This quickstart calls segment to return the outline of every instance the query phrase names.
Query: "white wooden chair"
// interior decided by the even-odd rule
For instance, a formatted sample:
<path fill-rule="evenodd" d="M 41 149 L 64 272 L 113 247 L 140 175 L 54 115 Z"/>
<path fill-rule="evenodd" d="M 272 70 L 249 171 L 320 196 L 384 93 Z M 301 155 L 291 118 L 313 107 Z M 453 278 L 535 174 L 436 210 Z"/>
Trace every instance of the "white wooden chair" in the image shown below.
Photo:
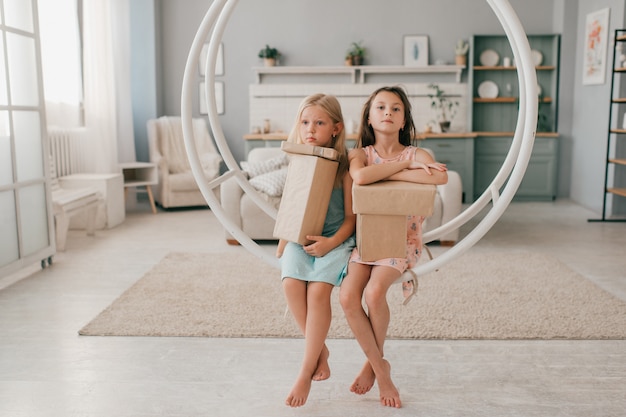
<path fill-rule="evenodd" d="M 86 217 L 86 223 L 87 235 L 93 236 L 95 232 L 95 225 L 98 208 L 104 201 L 99 191 L 91 187 L 87 187 L 72 189 L 62 188 L 57 176 L 55 163 L 52 157 L 50 157 L 51 181 L 51 195 L 56 234 L 56 245 L 57 251 L 64 251 L 70 223 L 70 218 L 76 214 L 85 213 Z"/>

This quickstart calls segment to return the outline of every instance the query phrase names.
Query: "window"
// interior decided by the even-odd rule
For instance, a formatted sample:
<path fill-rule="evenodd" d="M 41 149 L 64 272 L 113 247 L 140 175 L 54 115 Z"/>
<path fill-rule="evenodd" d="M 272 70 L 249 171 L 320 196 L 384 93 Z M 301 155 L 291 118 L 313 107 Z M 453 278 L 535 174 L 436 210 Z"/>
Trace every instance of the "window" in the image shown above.
<path fill-rule="evenodd" d="M 79 8 L 76 0 L 38 0 L 38 7 L 42 62 L 44 95 L 46 103 L 47 124 L 66 127 L 82 126 L 82 116 L 81 107 L 83 95 L 82 90 L 81 40 L 79 25 Z"/>

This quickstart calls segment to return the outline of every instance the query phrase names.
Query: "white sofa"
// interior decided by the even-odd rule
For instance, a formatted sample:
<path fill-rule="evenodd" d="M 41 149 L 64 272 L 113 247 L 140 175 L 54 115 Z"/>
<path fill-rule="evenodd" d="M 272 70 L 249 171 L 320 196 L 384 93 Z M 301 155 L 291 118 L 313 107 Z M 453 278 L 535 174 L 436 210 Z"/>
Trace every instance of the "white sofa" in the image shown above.
<path fill-rule="evenodd" d="M 207 206 L 206 201 L 201 193 L 190 169 L 183 138 L 181 121 L 180 117 L 164 117 L 157 119 L 152 119 L 147 122 L 147 129 L 149 144 L 149 153 L 150 161 L 156 163 L 158 168 L 158 185 L 153 187 L 154 200 L 164 208 L 199 206 Z M 192 121 L 195 140 L 198 154 L 208 181 L 216 178 L 219 174 L 221 159 L 216 150 L 204 119 L 198 118 Z"/>
<path fill-rule="evenodd" d="M 276 240 L 273 236 L 274 220 L 255 204 L 250 197 L 245 194 L 235 179 L 230 179 L 221 184 L 220 192 L 222 206 L 232 221 L 240 227 L 252 240 Z M 424 233 L 434 229 L 454 218 L 462 211 L 462 182 L 459 174 L 454 171 L 448 171 L 448 183 L 437 187 L 433 216 L 427 218 L 424 225 Z M 248 155 L 248 163 L 252 164 L 274 158 L 283 153 L 279 148 L 254 148 Z M 443 245 L 452 246 L 459 238 L 458 228 L 441 237 L 439 242 Z M 228 244 L 239 244 L 229 233 L 225 232 Z M 281 198 L 267 197 L 277 208 Z"/>

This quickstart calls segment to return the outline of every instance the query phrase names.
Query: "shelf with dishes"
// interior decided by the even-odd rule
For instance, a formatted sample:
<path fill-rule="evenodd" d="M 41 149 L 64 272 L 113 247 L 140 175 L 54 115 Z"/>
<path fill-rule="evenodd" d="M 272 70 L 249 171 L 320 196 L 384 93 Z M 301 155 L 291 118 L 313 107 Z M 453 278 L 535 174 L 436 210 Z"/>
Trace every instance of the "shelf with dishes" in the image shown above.
<path fill-rule="evenodd" d="M 473 100 L 474 103 L 517 103 L 520 99 L 517 97 L 496 97 L 492 98 L 482 97 L 474 97 Z M 552 103 L 552 97 L 543 97 L 539 99 L 539 103 Z"/>
<path fill-rule="evenodd" d="M 517 66 L 491 66 L 477 65 L 472 68 L 476 71 L 506 71 L 517 70 Z M 547 65 L 539 65 L 534 67 L 538 71 L 548 71 L 555 70 L 557 66 Z M 626 71 L 626 67 L 622 70 Z"/>
<path fill-rule="evenodd" d="M 452 75 L 457 83 L 461 82 L 462 73 L 466 66 L 462 65 L 430 65 L 418 67 L 414 66 L 376 65 L 363 65 L 359 66 L 285 66 L 263 67 L 253 67 L 252 69 L 256 76 L 257 85 L 263 82 L 263 77 L 272 75 L 293 76 L 301 75 L 308 76 L 315 75 L 319 76 L 338 75 L 347 75 L 350 79 L 351 83 L 366 83 L 366 76 L 374 74 L 445 74 Z"/>
<path fill-rule="evenodd" d="M 508 153 L 514 137 L 519 115 L 519 105 L 521 94 L 518 76 L 519 69 L 515 64 L 511 47 L 506 35 L 475 35 L 472 39 L 468 79 L 472 93 L 472 113 L 471 128 L 477 135 L 475 142 L 475 158 L 474 197 L 480 196 L 489 185 L 500 168 Z M 514 197 L 520 200 L 549 201 L 556 197 L 559 146 L 558 121 L 558 93 L 560 45 L 560 36 L 553 34 L 528 35 L 531 52 L 531 58 L 537 74 L 537 86 L 538 110 L 536 131 L 534 144 L 526 175 Z"/>

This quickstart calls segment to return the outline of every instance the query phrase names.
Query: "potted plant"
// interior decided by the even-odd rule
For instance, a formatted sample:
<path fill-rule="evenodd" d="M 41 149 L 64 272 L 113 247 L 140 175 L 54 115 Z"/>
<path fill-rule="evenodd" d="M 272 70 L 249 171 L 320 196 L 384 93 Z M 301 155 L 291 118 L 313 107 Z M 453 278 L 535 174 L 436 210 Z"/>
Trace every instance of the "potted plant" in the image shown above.
<path fill-rule="evenodd" d="M 261 49 L 258 54 L 259 59 L 263 57 L 265 66 L 275 66 L 277 61 L 281 54 L 276 48 L 273 48 L 266 44 L 265 48 Z"/>
<path fill-rule="evenodd" d="M 459 105 L 458 101 L 445 94 L 445 91 L 441 89 L 439 85 L 434 83 L 427 86 L 434 92 L 426 95 L 431 99 L 431 108 L 437 112 L 437 118 L 440 126 L 441 132 L 446 132 L 449 130 L 451 122 L 455 116 Z"/>
<path fill-rule="evenodd" d="M 459 39 L 455 47 L 455 59 L 456 65 L 460 65 L 465 66 L 467 65 L 467 53 L 469 49 L 469 43 L 463 39 Z"/>
<path fill-rule="evenodd" d="M 363 65 L 365 53 L 365 48 L 361 44 L 361 42 L 353 42 L 350 48 L 347 52 L 346 57 L 346 65 Z"/>

